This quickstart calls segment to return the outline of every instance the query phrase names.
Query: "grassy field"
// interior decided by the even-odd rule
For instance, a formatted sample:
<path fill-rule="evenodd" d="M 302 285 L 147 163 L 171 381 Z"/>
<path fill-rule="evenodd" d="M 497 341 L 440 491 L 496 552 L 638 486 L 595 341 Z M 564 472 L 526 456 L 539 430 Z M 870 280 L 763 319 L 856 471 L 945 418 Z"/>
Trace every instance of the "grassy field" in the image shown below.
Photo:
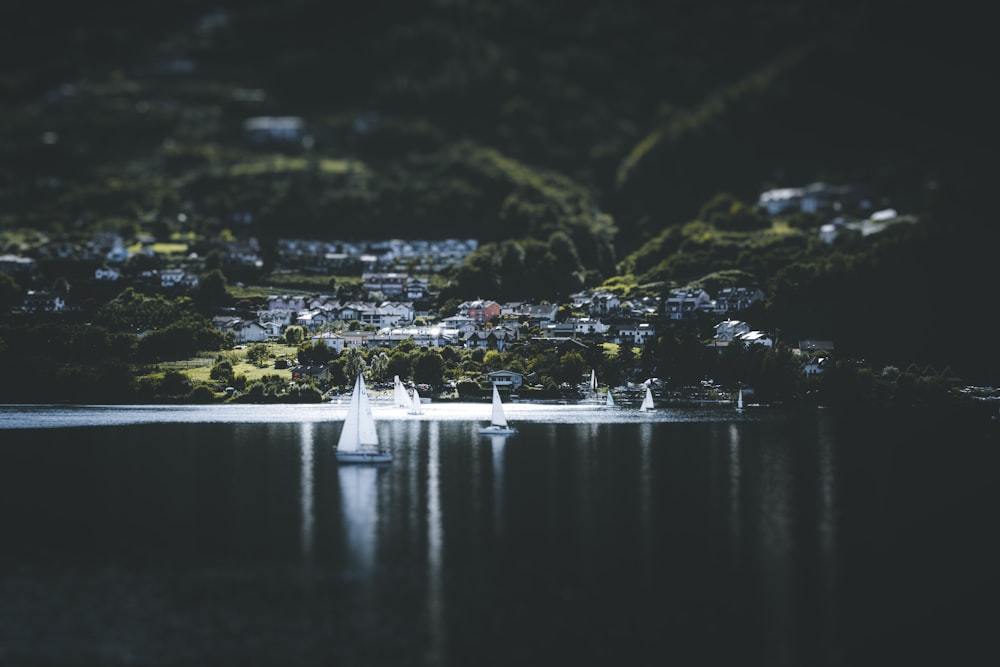
<path fill-rule="evenodd" d="M 192 382 L 212 382 L 210 376 L 211 368 L 222 359 L 228 360 L 233 365 L 234 375 L 245 375 L 248 381 L 258 379 L 266 375 L 277 375 L 291 380 L 291 371 L 287 369 L 276 369 L 274 365 L 275 359 L 288 358 L 294 364 L 297 351 L 297 347 L 282 344 L 266 343 L 270 355 L 263 367 L 248 362 L 246 357 L 247 349 L 237 349 L 218 352 L 207 352 L 188 359 L 159 363 L 159 373 L 175 371 L 185 374 Z"/>

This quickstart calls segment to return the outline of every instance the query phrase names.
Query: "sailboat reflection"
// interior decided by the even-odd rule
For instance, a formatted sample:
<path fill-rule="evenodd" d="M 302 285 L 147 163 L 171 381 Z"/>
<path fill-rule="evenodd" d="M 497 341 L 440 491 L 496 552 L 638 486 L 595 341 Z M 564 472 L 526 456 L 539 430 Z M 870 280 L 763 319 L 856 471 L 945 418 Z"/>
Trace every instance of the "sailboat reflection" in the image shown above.
<path fill-rule="evenodd" d="M 491 436 L 493 489 L 494 523 L 495 529 L 495 533 L 498 537 L 502 533 L 503 511 L 503 484 L 504 450 L 507 438 L 500 436 Z"/>
<path fill-rule="evenodd" d="M 428 578 L 427 615 L 429 624 L 430 646 L 428 651 L 431 664 L 444 664 L 444 649 L 445 645 L 444 628 L 443 557 L 443 531 L 440 480 L 440 457 L 439 426 L 437 422 L 431 422 L 429 426 L 428 439 L 427 482 L 427 548 Z"/>
<path fill-rule="evenodd" d="M 314 423 L 308 422 L 300 425 L 300 498 L 301 520 L 301 546 L 303 558 L 306 563 L 311 562 L 315 520 L 314 505 L 313 465 L 314 455 Z"/>
<path fill-rule="evenodd" d="M 338 466 L 339 483 L 342 499 L 342 508 L 346 542 L 349 554 L 348 562 L 353 573 L 360 576 L 373 573 L 376 558 L 378 510 L 376 489 L 379 467 L 372 465 Z"/>

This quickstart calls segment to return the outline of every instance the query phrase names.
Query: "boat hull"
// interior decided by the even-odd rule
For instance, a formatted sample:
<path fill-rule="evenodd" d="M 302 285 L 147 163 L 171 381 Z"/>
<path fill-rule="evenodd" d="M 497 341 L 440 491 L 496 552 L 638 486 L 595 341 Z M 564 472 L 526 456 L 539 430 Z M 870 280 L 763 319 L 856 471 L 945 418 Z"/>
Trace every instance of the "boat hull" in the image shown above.
<path fill-rule="evenodd" d="M 338 463 L 388 463 L 392 461 L 392 456 L 388 452 L 378 451 L 369 452 L 359 451 L 345 452 L 337 451 L 336 455 Z"/>
<path fill-rule="evenodd" d="M 486 427 L 480 427 L 478 430 L 479 434 L 484 435 L 511 435 L 516 433 L 518 429 L 511 427 L 488 426 Z"/>

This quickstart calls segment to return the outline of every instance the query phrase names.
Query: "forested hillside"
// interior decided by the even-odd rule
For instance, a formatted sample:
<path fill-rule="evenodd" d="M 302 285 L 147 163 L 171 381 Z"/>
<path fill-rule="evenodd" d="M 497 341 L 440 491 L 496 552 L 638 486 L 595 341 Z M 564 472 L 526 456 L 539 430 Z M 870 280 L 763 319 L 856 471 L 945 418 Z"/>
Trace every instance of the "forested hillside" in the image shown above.
<path fill-rule="evenodd" d="M 6 252 L 24 250 L 13 231 L 28 228 L 55 235 L 101 229 L 253 235 L 267 243 L 288 234 L 312 238 L 474 236 L 485 243 L 455 279 L 449 296 L 474 296 L 490 289 L 499 297 L 557 296 L 611 279 L 665 289 L 729 270 L 768 289 L 772 307 L 765 322 L 790 334 L 840 336 L 849 352 L 875 351 L 938 363 L 949 360 L 1000 369 L 995 353 L 974 352 L 964 339 L 987 296 L 995 234 L 989 223 L 984 132 L 992 113 L 980 94 L 991 81 L 984 36 L 988 24 L 973 14 L 896 2 L 627 2 L 608 0 L 385 0 L 373 2 L 100 2 L 87 4 L 16 0 L 5 4 L 0 70 L 0 229 L 8 233 Z M 919 217 L 920 223 L 883 239 L 823 249 L 809 240 L 819 219 L 792 221 L 798 235 L 737 224 L 718 230 L 766 189 L 815 182 L 863 184 L 885 205 Z M 304 141 L 255 145 L 241 131 L 246 117 L 293 115 L 305 120 Z M 736 209 L 711 221 L 705 207 L 721 192 L 731 196 Z"/>

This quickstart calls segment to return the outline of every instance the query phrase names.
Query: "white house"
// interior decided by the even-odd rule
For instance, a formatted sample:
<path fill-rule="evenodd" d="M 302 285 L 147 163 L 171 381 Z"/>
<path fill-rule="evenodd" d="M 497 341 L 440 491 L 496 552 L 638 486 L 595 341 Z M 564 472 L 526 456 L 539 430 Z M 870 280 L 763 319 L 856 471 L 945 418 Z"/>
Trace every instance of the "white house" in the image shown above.
<path fill-rule="evenodd" d="M 498 387 L 508 387 L 513 391 L 517 390 L 524 382 L 524 375 L 515 371 L 505 370 L 498 370 L 487 374 L 489 381 L 494 385 Z"/>
<path fill-rule="evenodd" d="M 309 341 L 314 347 L 321 344 L 334 351 L 338 354 L 343 351 L 345 344 L 345 339 L 341 335 L 331 332 L 323 332 L 310 336 Z"/>
<path fill-rule="evenodd" d="M 103 266 L 96 269 L 95 272 L 95 280 L 112 282 L 117 281 L 121 278 L 121 271 L 114 267 Z"/>
<path fill-rule="evenodd" d="M 749 332 L 735 335 L 733 339 L 734 342 L 739 342 L 745 345 L 761 345 L 765 347 L 773 347 L 773 340 L 765 333 L 758 331 L 751 331 Z"/>
<path fill-rule="evenodd" d="M 260 324 L 260 322 L 252 320 L 244 320 L 237 323 L 232 329 L 238 343 L 248 343 L 265 342 L 270 338 L 269 329 Z"/>
<path fill-rule="evenodd" d="M 616 341 L 619 345 L 631 341 L 633 345 L 645 345 L 650 339 L 655 339 L 656 331 L 652 324 L 645 322 L 631 322 L 618 326 Z"/>
<path fill-rule="evenodd" d="M 750 333 L 751 327 L 745 322 L 733 319 L 728 319 L 715 325 L 716 332 L 714 337 L 717 342 L 731 342 L 736 336 Z"/>

